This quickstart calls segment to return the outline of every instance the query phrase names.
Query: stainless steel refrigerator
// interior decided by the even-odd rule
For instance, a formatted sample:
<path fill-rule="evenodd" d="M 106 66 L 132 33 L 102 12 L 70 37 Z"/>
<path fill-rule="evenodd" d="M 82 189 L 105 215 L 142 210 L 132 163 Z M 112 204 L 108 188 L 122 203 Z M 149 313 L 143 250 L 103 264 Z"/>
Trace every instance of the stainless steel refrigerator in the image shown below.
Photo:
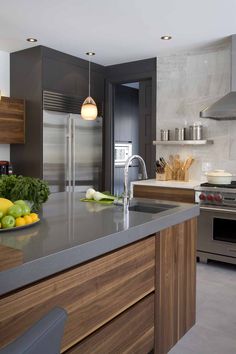
<path fill-rule="evenodd" d="M 43 113 L 43 177 L 49 184 L 51 192 L 72 191 L 86 191 L 87 188 L 92 186 L 96 189 L 101 189 L 102 160 L 102 118 L 98 117 L 95 121 L 89 121 L 83 120 L 79 114 L 63 113 L 54 111 L 44 110 Z"/>

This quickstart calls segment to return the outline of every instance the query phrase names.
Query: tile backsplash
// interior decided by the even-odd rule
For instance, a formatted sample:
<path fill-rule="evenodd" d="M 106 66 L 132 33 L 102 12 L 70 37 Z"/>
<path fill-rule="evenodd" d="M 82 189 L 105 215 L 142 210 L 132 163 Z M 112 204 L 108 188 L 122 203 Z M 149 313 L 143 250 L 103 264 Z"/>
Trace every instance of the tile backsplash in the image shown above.
<path fill-rule="evenodd" d="M 194 147 L 186 146 L 157 146 L 156 155 L 168 158 L 169 155 L 178 153 L 183 158 L 191 154 L 196 159 L 190 171 L 190 179 L 204 179 L 204 175 L 205 171 L 217 168 L 224 169 L 236 174 L 236 121 L 217 121 L 209 119 L 203 119 L 199 117 L 199 112 L 204 108 L 218 99 L 230 91 L 231 61 L 231 49 L 230 44 L 227 40 L 224 44 L 206 49 L 201 51 L 161 57 L 157 57 L 157 140 L 160 140 L 160 129 L 170 129 L 172 134 L 171 139 L 174 139 L 174 129 L 177 127 L 187 127 L 191 125 L 195 122 L 201 122 L 203 126 L 204 138 L 213 139 L 215 144 Z"/>

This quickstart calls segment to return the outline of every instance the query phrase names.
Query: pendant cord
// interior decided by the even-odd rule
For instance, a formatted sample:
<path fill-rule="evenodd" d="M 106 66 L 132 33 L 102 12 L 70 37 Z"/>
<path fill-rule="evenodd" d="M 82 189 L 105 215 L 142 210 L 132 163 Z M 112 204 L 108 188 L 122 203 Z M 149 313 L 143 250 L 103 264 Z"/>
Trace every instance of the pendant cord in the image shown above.
<path fill-rule="evenodd" d="M 89 57 L 89 98 L 90 96 L 90 55 Z"/>

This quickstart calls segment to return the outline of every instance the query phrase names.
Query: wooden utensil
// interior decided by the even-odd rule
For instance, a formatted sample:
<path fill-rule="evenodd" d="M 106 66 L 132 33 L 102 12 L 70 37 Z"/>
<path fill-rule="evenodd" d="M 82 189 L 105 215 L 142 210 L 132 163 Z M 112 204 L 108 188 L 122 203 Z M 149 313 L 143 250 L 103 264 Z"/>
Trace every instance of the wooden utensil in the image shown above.
<path fill-rule="evenodd" d="M 194 161 L 193 157 L 191 156 L 187 158 L 184 170 L 186 171 L 190 168 Z"/>

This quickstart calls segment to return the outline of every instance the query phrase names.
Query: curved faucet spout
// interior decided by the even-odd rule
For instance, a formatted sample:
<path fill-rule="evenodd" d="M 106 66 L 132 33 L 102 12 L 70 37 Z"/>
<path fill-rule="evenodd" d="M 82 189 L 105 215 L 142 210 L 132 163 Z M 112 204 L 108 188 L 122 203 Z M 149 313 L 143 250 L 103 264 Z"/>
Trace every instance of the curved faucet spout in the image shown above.
<path fill-rule="evenodd" d="M 146 167 L 145 163 L 142 157 L 138 155 L 132 155 L 126 160 L 124 170 L 124 204 L 128 204 L 129 198 L 130 198 L 129 191 L 128 181 L 129 171 L 129 166 L 131 162 L 135 159 L 137 159 L 139 162 L 141 166 L 142 174 L 142 178 L 144 179 L 148 179 Z"/>

